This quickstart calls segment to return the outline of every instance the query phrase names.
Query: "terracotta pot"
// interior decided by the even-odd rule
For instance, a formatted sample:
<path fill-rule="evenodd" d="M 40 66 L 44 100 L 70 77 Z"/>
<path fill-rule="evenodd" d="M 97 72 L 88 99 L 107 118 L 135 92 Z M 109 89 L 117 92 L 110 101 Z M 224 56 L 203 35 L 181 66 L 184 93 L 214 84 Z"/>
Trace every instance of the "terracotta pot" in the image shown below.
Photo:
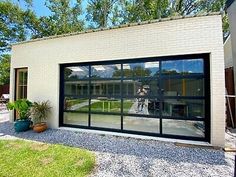
<path fill-rule="evenodd" d="M 40 133 L 46 130 L 47 128 L 47 127 L 46 123 L 37 123 L 39 124 L 35 124 L 33 127 L 33 130 L 38 133 Z"/>

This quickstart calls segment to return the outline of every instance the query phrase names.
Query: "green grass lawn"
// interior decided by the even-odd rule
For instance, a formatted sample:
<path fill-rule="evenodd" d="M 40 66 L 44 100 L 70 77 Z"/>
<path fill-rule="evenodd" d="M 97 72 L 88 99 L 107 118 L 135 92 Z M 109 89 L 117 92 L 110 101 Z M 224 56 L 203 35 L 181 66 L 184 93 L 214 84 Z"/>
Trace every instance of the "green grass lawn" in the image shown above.
<path fill-rule="evenodd" d="M 42 143 L 28 141 L 18 140 L 0 140 L 0 176 L 7 177 L 13 177 L 17 176 L 24 177 L 43 177 L 47 176 L 54 177 L 68 177 L 66 176 L 75 177 L 73 176 L 80 177 L 87 176 L 93 170 L 95 163 L 95 158 L 94 154 L 86 150 L 82 149 L 59 145 L 46 144 Z"/>
<path fill-rule="evenodd" d="M 121 111 L 120 107 L 121 109 L 121 102 L 119 101 L 108 101 L 104 100 L 106 101 L 101 101 L 95 102 L 91 104 L 91 111 L 108 112 L 119 112 Z M 123 109 L 125 110 L 129 110 L 131 107 L 133 103 L 132 101 L 124 101 L 123 107 L 124 107 Z M 81 111 L 88 111 L 88 106 L 84 106 L 78 109 L 76 110 Z"/>

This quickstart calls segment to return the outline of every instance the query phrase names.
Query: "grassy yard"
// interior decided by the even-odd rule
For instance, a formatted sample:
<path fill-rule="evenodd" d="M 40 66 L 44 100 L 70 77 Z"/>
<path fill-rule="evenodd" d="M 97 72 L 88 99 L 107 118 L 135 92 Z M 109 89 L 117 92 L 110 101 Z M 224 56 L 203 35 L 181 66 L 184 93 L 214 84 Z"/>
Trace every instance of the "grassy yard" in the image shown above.
<path fill-rule="evenodd" d="M 95 156 L 90 152 L 86 150 L 82 149 L 76 148 L 60 145 L 55 145 L 32 142 L 20 140 L 0 140 L 0 176 L 15 177 L 15 176 L 28 177 L 28 176 L 35 177 L 43 177 L 48 176 L 57 177 L 68 177 L 66 176 L 74 177 L 72 176 L 80 177 L 87 176 L 92 171 L 95 164 Z"/>
<path fill-rule="evenodd" d="M 119 101 L 97 101 L 99 102 L 95 102 L 91 104 L 91 109 L 92 111 L 107 112 L 120 112 L 121 110 L 120 111 L 121 106 L 121 102 Z M 124 106 L 124 110 L 129 110 L 131 107 L 133 103 L 134 102 L 128 101 L 124 101 L 123 108 Z M 81 111 L 88 111 L 89 107 L 88 106 L 84 106 L 78 109 L 76 110 Z"/>

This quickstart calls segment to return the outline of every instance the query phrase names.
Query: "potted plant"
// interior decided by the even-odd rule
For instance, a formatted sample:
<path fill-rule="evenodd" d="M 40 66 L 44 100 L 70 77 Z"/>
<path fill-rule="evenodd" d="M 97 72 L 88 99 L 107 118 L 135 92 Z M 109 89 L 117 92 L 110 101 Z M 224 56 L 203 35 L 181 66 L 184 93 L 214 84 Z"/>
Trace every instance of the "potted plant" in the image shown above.
<path fill-rule="evenodd" d="M 7 108 L 10 110 L 15 110 L 18 116 L 19 116 L 16 121 L 15 120 L 14 127 L 16 132 L 20 132 L 25 131 L 30 129 L 30 127 L 31 121 L 29 117 L 30 113 L 30 109 L 33 103 L 26 99 L 20 99 L 13 102 L 9 102 L 7 105 Z"/>
<path fill-rule="evenodd" d="M 46 119 L 47 121 L 48 115 L 50 112 L 51 108 L 49 102 L 50 101 L 43 101 L 41 102 L 34 102 L 32 107 L 31 110 L 31 114 L 33 119 L 34 127 L 33 125 L 33 130 L 38 133 L 45 131 L 47 128 Z"/>

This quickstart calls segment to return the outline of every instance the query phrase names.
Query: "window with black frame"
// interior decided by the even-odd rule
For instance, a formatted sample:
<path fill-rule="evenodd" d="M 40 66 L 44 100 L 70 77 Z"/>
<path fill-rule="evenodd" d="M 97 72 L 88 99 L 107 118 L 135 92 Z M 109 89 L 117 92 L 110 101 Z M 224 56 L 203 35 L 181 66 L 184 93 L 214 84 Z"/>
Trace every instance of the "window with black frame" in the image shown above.
<path fill-rule="evenodd" d="M 190 56 L 153 58 L 115 61 L 111 62 L 97 62 L 85 64 L 68 64 L 62 65 L 63 84 L 61 88 L 62 92 L 61 99 L 61 108 L 63 107 L 60 118 L 63 125 L 94 129 L 125 132 L 139 134 L 144 134 L 158 136 L 175 137 L 195 139 L 206 139 L 206 123 L 210 124 L 206 119 L 206 108 L 209 103 L 207 87 L 208 76 L 206 70 L 207 55 L 199 56 Z"/>

